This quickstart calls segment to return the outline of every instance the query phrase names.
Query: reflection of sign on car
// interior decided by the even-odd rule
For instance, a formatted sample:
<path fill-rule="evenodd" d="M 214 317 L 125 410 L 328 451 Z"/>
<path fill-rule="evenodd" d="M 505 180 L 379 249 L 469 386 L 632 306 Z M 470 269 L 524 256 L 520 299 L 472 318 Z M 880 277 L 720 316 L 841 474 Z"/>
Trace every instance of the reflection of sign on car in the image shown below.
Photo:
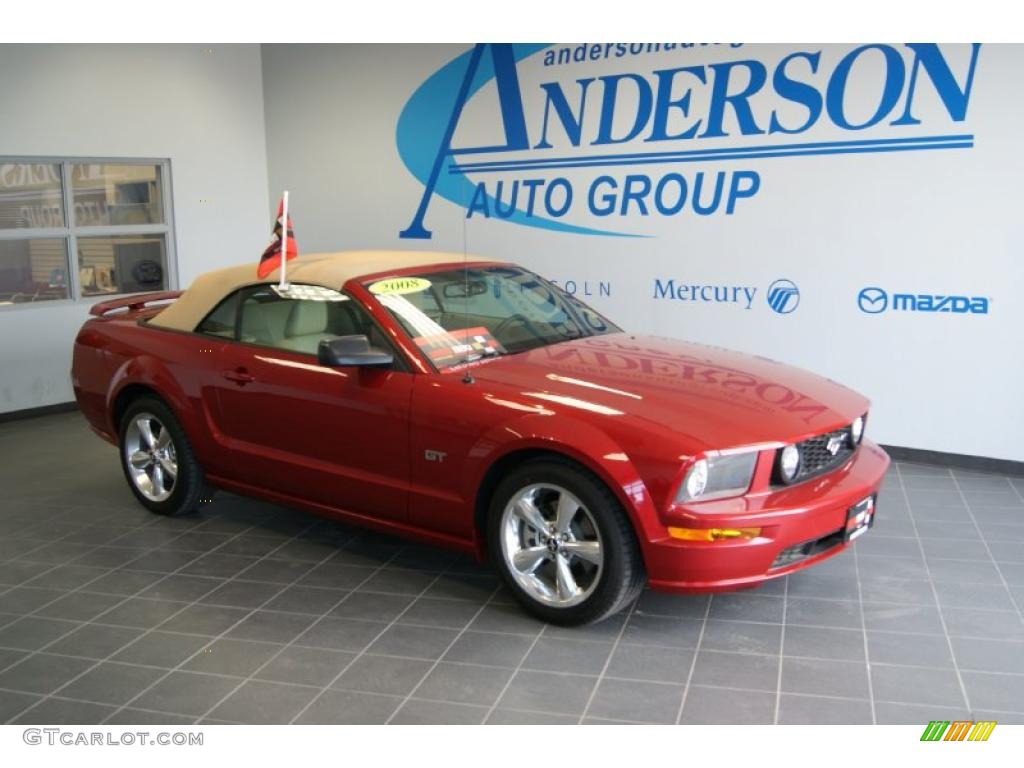
<path fill-rule="evenodd" d="M 692 355 L 667 355 L 655 348 L 610 341 L 592 337 L 572 346 L 544 348 L 543 352 L 553 364 L 572 363 L 578 373 L 617 379 L 624 382 L 638 380 L 677 387 L 683 386 L 703 399 L 713 398 L 720 401 L 742 399 L 744 408 L 757 408 L 765 413 L 785 412 L 795 414 L 808 425 L 829 413 L 826 405 L 797 390 L 773 380 L 755 375 L 751 372 Z"/>

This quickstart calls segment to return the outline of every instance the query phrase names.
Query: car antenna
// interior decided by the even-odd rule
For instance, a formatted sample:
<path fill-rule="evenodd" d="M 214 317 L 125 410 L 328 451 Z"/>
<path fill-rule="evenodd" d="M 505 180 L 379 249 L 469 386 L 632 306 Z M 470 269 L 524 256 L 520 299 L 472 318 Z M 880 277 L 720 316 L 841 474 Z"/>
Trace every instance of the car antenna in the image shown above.
<path fill-rule="evenodd" d="M 470 359 L 470 348 L 468 343 L 469 337 L 469 314 L 468 310 L 469 288 L 468 265 L 467 226 L 467 218 L 462 218 L 463 228 L 464 274 L 464 331 L 463 345 L 465 348 L 465 374 L 461 381 L 466 384 L 474 384 L 475 380 L 469 367 Z"/>

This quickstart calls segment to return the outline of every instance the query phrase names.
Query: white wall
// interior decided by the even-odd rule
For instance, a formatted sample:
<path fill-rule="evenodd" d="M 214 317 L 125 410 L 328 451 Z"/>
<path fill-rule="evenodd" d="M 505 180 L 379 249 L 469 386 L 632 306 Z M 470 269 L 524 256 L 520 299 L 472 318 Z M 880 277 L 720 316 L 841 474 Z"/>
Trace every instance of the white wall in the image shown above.
<path fill-rule="evenodd" d="M 978 54 L 966 115 L 952 116 L 924 69 L 918 73 L 913 110 L 917 125 L 891 125 L 902 113 L 916 54 L 904 45 L 891 46 L 903 62 L 896 107 L 878 124 L 859 131 L 847 131 L 824 118 L 799 135 L 742 135 L 735 114 L 726 109 L 727 137 L 655 142 L 634 141 L 610 147 L 573 146 L 551 111 L 548 149 L 537 149 L 544 117 L 544 83 L 557 83 L 575 110 L 580 95 L 577 80 L 630 72 L 655 85 L 654 70 L 685 66 L 703 67 L 708 86 L 682 78 L 670 95 L 674 100 L 693 87 L 688 119 L 673 111 L 669 131 L 681 131 L 696 118 L 708 119 L 712 65 L 751 59 L 767 66 L 767 84 L 749 102 L 762 130 L 774 109 L 788 127 L 800 126 L 809 111 L 772 90 L 773 71 L 783 58 L 796 51 L 820 52 L 816 74 L 798 60 L 786 71 L 825 93 L 828 80 L 856 46 L 797 45 L 694 48 L 544 67 L 539 53 L 520 60 L 517 69 L 531 149 L 459 156 L 458 161 L 587 157 L 604 152 L 672 151 L 811 142 L 972 134 L 973 147 L 566 170 L 516 170 L 467 176 L 494 194 L 493 182 L 564 176 L 573 184 L 577 202 L 558 223 L 646 235 L 638 238 L 569 234 L 479 215 L 466 220 L 469 199 L 431 198 L 426 218 L 433 240 L 400 239 L 397 234 L 408 225 L 425 188 L 403 161 L 395 142 L 399 118 L 409 99 L 434 73 L 468 50 L 467 46 L 263 46 L 263 62 L 271 196 L 290 188 L 299 249 L 400 248 L 462 250 L 464 224 L 470 252 L 519 261 L 564 284 L 572 279 L 585 299 L 630 330 L 691 338 L 764 355 L 811 369 L 861 390 L 874 401 L 870 431 L 879 442 L 926 449 L 1024 461 L 1024 310 L 1018 297 L 1024 285 L 1020 185 L 1024 164 L 1018 129 L 1024 119 L 1024 47 L 985 45 Z M 654 178 L 678 171 L 692 183 L 698 170 L 712 175 L 721 170 L 757 172 L 761 189 L 738 202 L 732 214 L 695 215 L 689 206 L 674 216 L 595 216 L 585 208 L 586 189 L 600 175 L 646 174 Z M 988 314 L 891 311 L 874 316 L 858 310 L 858 292 L 874 285 L 891 292 L 982 297 L 989 300 Z M 406 156 L 419 171 L 437 145 L 465 64 L 434 92 L 434 104 L 407 116 Z M 882 98 L 886 59 L 878 49 L 859 56 L 851 67 L 843 103 L 849 122 L 866 121 Z M 469 99 L 456 133 L 455 147 L 476 147 L 503 142 L 494 80 L 489 80 Z M 654 299 L 655 279 L 756 289 L 752 306 Z M 765 299 L 769 284 L 786 277 L 800 288 L 800 305 L 789 314 L 774 313 Z M 940 47 L 958 87 L 964 88 L 971 57 L 970 46 Z M 594 138 L 600 111 L 601 82 L 591 83 L 583 135 Z M 613 123 L 621 136 L 638 100 L 626 93 Z M 727 92 L 742 91 L 746 79 L 738 74 Z"/>
<path fill-rule="evenodd" d="M 166 157 L 171 160 L 179 284 L 208 268 L 255 260 L 269 236 L 269 213 L 282 187 L 291 189 L 298 244 L 303 252 L 357 247 L 462 250 L 464 226 L 469 252 L 519 261 L 564 284 L 573 280 L 582 297 L 631 330 L 692 338 L 773 357 L 818 371 L 862 391 L 874 400 L 870 431 L 880 441 L 924 449 L 1024 460 L 1019 434 L 1024 427 L 1024 314 L 1018 293 L 1024 284 L 1019 184 L 1024 158 L 1016 133 L 1024 117 L 1021 80 L 1024 47 L 987 45 L 979 51 L 967 114 L 953 121 L 925 74 L 917 85 L 916 126 L 889 126 L 900 110 L 864 131 L 843 132 L 823 119 L 801 135 L 740 135 L 734 114 L 726 109 L 727 137 L 663 142 L 634 141 L 610 147 L 572 146 L 556 117 L 549 115 L 549 149 L 459 156 L 459 162 L 589 156 L 606 152 L 671 151 L 855 139 L 887 139 L 952 134 L 974 136 L 972 148 L 561 170 L 529 170 L 467 175 L 471 184 L 513 180 L 567 178 L 576 190 L 577 203 L 556 223 L 646 235 L 638 238 L 570 234 L 483 216 L 466 217 L 468 201 L 432 197 L 425 220 L 433 240 L 400 239 L 425 189 L 400 156 L 396 138 L 401 111 L 429 77 L 469 49 L 462 46 L 216 46 L 210 55 L 196 46 L 0 46 L 1 155 Z M 556 83 L 576 108 L 580 79 L 634 72 L 654 84 L 654 70 L 683 66 L 704 67 L 742 59 L 766 65 L 769 83 L 749 102 L 762 128 L 773 110 L 791 127 L 804 119 L 807 110 L 772 91 L 771 75 L 782 58 L 797 51 L 821 51 L 817 74 L 794 65 L 790 73 L 823 91 L 830 75 L 854 47 L 805 45 L 686 49 L 544 67 L 539 53 L 519 61 L 517 69 L 531 148 L 540 140 L 545 100 L 541 84 Z M 70 345 L 89 303 L 0 309 L 0 413 L 68 401 Z M 586 189 L 600 175 L 680 173 L 692 183 L 698 170 L 712 175 L 720 170 L 755 172 L 761 180 L 756 195 L 738 200 L 733 214 L 694 215 L 689 206 L 674 216 L 595 216 L 585 209 Z M 988 314 L 861 313 L 856 292 L 869 285 L 902 292 L 980 296 L 991 300 Z M 461 70 L 456 66 L 454 85 L 439 88 L 427 113 L 407 115 L 406 158 L 420 176 L 447 119 Z M 502 141 L 494 80 L 489 80 L 469 100 L 455 136 L 455 147 Z M 752 306 L 653 299 L 657 280 L 757 289 Z M 845 101 L 850 116 L 864 118 L 877 103 L 883 78 L 880 55 L 868 54 L 851 71 Z M 800 286 L 800 306 L 788 315 L 772 313 L 765 300 L 768 284 L 787 277 Z M 971 56 L 967 46 L 941 46 L 960 87 Z M 593 139 L 600 110 L 600 81 L 591 83 L 583 135 Z M 689 119 L 707 118 L 709 86 L 693 85 Z M 636 100 L 626 93 L 615 116 L 616 130 L 625 131 Z M 914 54 L 895 45 L 908 77 Z M 675 111 L 669 129 L 681 130 L 686 121 Z"/>
<path fill-rule="evenodd" d="M 210 54 L 197 45 L 0 45 L 0 104 L 4 105 L 0 131 L 0 155 L 170 158 L 179 284 L 185 287 L 196 274 L 212 268 L 257 258 L 270 234 L 259 46 L 215 46 Z M 70 357 L 73 338 L 87 314 L 90 301 L 75 303 L 21 305 L 0 310 L 0 413 L 73 400 L 69 377 Z"/>

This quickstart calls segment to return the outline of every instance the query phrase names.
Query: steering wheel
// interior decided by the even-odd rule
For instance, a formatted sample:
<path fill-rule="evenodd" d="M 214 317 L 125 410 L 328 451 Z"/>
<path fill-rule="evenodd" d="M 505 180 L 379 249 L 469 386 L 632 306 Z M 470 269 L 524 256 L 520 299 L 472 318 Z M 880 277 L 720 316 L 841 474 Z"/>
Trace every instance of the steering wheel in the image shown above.
<path fill-rule="evenodd" d="M 532 323 L 530 319 L 521 313 L 516 313 L 505 318 L 499 322 L 491 332 L 495 338 L 501 341 L 501 336 L 505 330 L 510 327 L 515 323 L 526 325 L 532 329 Z"/>

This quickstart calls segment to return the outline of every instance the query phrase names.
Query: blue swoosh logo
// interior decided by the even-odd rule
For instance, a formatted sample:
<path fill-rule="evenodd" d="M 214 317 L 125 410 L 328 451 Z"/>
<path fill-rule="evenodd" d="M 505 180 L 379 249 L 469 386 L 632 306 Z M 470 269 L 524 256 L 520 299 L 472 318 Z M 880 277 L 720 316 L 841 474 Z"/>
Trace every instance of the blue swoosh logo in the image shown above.
<path fill-rule="evenodd" d="M 454 59 L 429 77 L 410 97 L 399 116 L 396 132 L 396 145 L 402 162 L 414 177 L 426 186 L 472 54 L 472 49 Z M 643 235 L 602 230 L 569 224 L 539 216 L 529 216 L 517 210 L 502 220 L 562 233 L 622 237 L 647 237 Z M 435 193 L 466 210 L 472 201 L 476 186 L 464 176 L 449 174 L 446 166 L 452 162 L 450 156 L 434 188 Z M 495 77 L 493 61 L 486 55 L 481 60 L 466 99 L 467 103 L 474 94 Z M 518 62 L 547 48 L 552 44 L 514 44 L 514 60 Z M 495 199 L 488 195 L 488 201 L 493 208 Z"/>

